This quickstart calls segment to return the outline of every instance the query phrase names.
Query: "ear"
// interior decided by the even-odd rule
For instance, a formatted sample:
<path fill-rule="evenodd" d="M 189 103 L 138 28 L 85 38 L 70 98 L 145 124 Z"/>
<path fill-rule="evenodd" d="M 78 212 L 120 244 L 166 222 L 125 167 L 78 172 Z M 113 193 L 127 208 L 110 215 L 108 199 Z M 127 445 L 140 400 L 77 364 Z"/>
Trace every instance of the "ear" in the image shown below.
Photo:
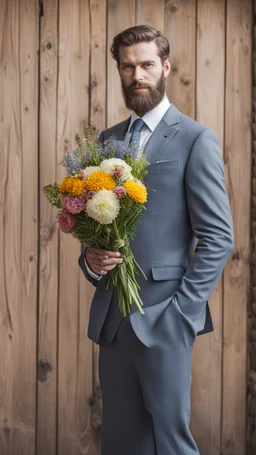
<path fill-rule="evenodd" d="M 169 74 L 171 69 L 171 59 L 168 57 L 165 61 L 163 67 L 164 75 L 165 79 Z"/>

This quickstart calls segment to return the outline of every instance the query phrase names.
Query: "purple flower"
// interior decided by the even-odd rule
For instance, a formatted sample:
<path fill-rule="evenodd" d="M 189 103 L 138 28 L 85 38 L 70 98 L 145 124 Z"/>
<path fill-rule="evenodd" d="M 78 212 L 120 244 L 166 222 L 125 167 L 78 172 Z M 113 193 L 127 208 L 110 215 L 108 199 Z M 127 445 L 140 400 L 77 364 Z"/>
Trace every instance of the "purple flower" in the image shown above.
<path fill-rule="evenodd" d="M 138 148 L 134 145 L 130 146 L 126 145 L 123 141 L 118 140 L 113 136 L 103 142 L 102 150 L 100 152 L 101 155 L 107 158 L 108 157 L 114 157 L 122 159 L 124 159 L 127 154 L 133 159 L 137 157 L 138 152 Z"/>
<path fill-rule="evenodd" d="M 79 171 L 82 166 L 81 158 L 79 154 L 77 149 L 76 149 L 70 153 L 66 154 L 63 159 L 61 163 L 62 164 L 63 164 L 67 171 L 68 175 L 73 175 L 79 172 Z"/>

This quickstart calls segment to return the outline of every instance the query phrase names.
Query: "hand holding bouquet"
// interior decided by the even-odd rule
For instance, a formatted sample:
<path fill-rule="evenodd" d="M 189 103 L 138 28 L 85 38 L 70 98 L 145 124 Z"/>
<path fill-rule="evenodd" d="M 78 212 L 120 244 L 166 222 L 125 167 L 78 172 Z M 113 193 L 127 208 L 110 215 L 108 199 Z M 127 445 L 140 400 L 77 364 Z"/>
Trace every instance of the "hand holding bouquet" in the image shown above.
<path fill-rule="evenodd" d="M 148 164 L 145 154 L 141 153 L 135 145 L 128 146 L 112 137 L 102 144 L 91 139 L 90 130 L 85 127 L 85 137 L 82 141 L 79 135 L 76 135 L 77 148 L 63 158 L 61 163 L 66 169 L 67 175 L 60 184 L 56 183 L 48 185 L 43 188 L 44 193 L 51 204 L 59 209 L 58 220 L 60 229 L 78 239 L 83 246 L 97 247 L 114 251 L 120 251 L 123 257 L 123 262 L 108 272 L 106 283 L 108 289 L 110 285 L 117 286 L 119 307 L 122 314 L 126 316 L 131 313 L 131 306 L 134 302 L 143 315 L 142 302 L 138 292 L 139 288 L 136 276 L 139 270 L 146 278 L 136 261 L 128 244 L 135 234 L 136 226 L 143 212 L 147 198 L 147 191 L 142 181 L 147 172 L 145 168 Z"/>

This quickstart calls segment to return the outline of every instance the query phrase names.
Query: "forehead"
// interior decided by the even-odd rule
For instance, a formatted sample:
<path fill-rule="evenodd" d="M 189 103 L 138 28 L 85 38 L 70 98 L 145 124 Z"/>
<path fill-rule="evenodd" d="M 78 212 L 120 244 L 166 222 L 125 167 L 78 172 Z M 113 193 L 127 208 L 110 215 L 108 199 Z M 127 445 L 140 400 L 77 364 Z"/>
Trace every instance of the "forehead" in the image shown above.
<path fill-rule="evenodd" d="M 151 41 L 152 42 L 143 42 L 137 43 L 133 45 L 125 47 L 120 45 L 119 52 L 120 63 L 125 62 L 133 63 L 133 64 L 151 60 L 160 61 L 161 60 L 158 54 L 158 48 L 155 42 Z"/>

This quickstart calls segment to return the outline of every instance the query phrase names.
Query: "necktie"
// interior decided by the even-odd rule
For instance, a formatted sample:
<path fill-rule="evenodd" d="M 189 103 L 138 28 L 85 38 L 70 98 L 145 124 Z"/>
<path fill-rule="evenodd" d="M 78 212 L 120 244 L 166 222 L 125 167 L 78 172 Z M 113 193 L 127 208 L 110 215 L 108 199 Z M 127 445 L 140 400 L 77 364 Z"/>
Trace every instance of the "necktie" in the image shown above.
<path fill-rule="evenodd" d="M 130 140 L 129 144 L 133 144 L 137 146 L 141 145 L 140 144 L 141 133 L 142 129 L 145 124 L 145 123 L 142 119 L 138 118 L 140 119 L 136 119 L 133 124 L 133 131 Z"/>

